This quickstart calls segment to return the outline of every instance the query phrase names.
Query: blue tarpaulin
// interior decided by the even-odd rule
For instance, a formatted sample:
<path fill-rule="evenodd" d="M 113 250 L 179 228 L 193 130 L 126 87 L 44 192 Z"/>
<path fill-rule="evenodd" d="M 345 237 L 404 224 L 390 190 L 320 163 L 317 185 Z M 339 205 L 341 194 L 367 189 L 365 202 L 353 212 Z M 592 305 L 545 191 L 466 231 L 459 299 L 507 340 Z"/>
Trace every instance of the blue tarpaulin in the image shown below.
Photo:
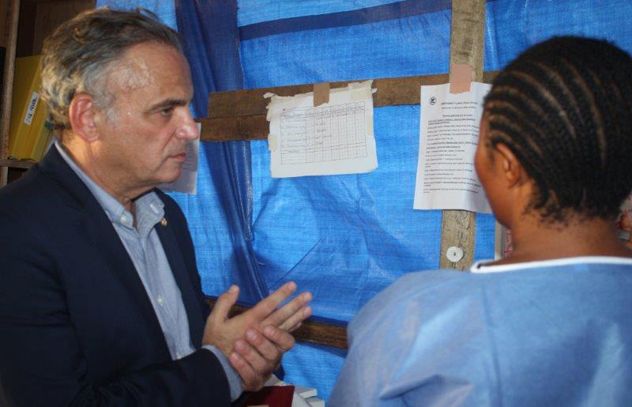
<path fill-rule="evenodd" d="M 244 299 L 252 302 L 289 279 L 314 293 L 313 309 L 316 316 L 348 321 L 362 305 L 397 277 L 411 271 L 438 268 L 442 212 L 412 210 L 418 156 L 419 106 L 376 107 L 374 125 L 379 167 L 369 174 L 271 179 L 267 142 L 202 143 L 197 196 L 174 194 L 189 219 L 204 289 L 210 296 L 219 294 L 235 281 L 244 288 Z M 448 73 L 451 13 L 449 0 L 400 1 L 270 0 L 211 1 L 102 1 L 97 4 L 128 8 L 140 6 L 153 10 L 168 24 L 181 30 L 192 69 L 196 93 L 193 109 L 199 118 L 205 115 L 207 93 L 213 91 L 335 81 Z M 484 70 L 498 70 L 528 46 L 557 34 L 573 34 L 606 38 L 632 53 L 632 4 L 624 0 L 498 0 L 486 2 Z M 286 381 L 317 388 L 321 396 L 327 399 L 344 358 L 342 351 L 298 344 L 284 359 Z M 493 258 L 494 217 L 477 214 L 475 259 Z"/>

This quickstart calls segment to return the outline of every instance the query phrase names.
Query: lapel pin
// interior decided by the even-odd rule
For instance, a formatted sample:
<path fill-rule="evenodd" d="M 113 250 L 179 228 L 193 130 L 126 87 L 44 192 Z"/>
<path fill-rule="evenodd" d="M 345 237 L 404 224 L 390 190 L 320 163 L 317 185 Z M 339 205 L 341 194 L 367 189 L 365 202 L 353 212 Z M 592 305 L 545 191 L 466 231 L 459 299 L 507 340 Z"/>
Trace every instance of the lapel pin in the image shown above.
<path fill-rule="evenodd" d="M 167 219 L 163 217 L 160 221 L 161 226 L 166 227 L 168 224 Z"/>

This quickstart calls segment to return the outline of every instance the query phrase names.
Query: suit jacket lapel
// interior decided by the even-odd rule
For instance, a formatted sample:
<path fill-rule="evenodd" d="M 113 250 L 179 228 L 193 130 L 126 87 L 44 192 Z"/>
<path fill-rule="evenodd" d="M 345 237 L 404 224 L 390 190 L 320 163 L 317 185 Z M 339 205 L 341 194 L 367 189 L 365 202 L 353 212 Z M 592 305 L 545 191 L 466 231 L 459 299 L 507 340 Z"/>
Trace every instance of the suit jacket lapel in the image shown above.
<path fill-rule="evenodd" d="M 140 277 L 130 257 L 105 212 L 96 199 L 81 180 L 66 163 L 56 149 L 53 146 L 39 166 L 42 171 L 55 179 L 68 193 L 70 197 L 68 204 L 76 209 L 77 216 L 75 225 L 78 229 L 78 236 L 86 236 L 101 255 L 101 260 L 108 264 L 113 276 L 119 279 L 128 290 L 131 297 L 136 301 L 147 321 L 153 321 L 149 324 L 153 338 L 161 338 L 164 345 L 164 351 L 169 354 L 168 348 L 157 317 Z"/>

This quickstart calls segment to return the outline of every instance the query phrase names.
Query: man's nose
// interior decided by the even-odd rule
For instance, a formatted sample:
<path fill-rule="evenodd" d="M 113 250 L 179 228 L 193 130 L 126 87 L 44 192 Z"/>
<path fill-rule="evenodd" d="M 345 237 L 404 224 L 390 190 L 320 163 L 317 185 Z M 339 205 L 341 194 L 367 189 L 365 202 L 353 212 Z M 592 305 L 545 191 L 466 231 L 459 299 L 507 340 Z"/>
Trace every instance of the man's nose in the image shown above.
<path fill-rule="evenodd" d="M 184 118 L 182 123 L 179 127 L 176 134 L 179 138 L 183 138 L 189 140 L 194 140 L 200 137 L 200 125 L 202 124 L 196 122 L 188 109 L 187 108 L 185 113 L 184 111 Z"/>

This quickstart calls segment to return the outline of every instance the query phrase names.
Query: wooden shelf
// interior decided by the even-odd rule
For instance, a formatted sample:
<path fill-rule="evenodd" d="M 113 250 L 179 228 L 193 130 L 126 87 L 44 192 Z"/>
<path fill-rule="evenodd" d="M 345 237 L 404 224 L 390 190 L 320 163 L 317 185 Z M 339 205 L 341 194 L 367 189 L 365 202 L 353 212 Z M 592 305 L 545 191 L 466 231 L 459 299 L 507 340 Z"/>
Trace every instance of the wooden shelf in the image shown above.
<path fill-rule="evenodd" d="M 36 161 L 32 160 L 25 160 L 5 159 L 0 159 L 0 167 L 4 167 L 22 169 L 29 169 L 34 165 L 36 164 Z"/>

